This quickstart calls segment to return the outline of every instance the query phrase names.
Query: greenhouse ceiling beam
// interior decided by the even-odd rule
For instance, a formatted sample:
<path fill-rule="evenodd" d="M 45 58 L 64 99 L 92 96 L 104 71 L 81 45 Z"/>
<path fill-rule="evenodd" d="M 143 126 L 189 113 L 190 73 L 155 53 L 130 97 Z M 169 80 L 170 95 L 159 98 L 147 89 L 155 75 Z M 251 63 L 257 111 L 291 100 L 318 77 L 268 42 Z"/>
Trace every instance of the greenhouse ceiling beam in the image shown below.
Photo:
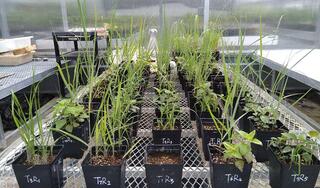
<path fill-rule="evenodd" d="M 209 18 L 209 14 L 210 0 L 204 0 L 204 24 L 203 22 L 204 26 L 204 30 L 206 30 L 208 28 Z"/>
<path fill-rule="evenodd" d="M 67 11 L 66 0 L 60 0 L 61 11 L 63 24 L 64 31 L 68 31 L 69 27 L 68 26 L 68 20 Z"/>

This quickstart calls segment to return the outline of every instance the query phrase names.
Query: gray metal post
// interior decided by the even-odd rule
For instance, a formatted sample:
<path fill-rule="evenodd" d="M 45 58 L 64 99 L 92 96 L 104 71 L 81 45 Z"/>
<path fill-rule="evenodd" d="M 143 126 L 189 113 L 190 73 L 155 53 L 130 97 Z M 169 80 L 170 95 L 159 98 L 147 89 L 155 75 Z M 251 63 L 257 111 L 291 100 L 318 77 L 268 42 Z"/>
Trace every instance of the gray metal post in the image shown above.
<path fill-rule="evenodd" d="M 208 28 L 209 18 L 209 7 L 210 9 L 209 4 L 210 0 L 204 0 L 204 24 L 203 22 L 204 26 L 204 30 L 206 30 Z"/>
<path fill-rule="evenodd" d="M 63 26 L 64 31 L 68 31 L 69 27 L 68 28 L 68 23 L 67 10 L 66 1 L 64 0 L 60 0 L 61 12 L 62 16 Z"/>
<path fill-rule="evenodd" d="M 316 46 L 320 47 L 320 4 L 318 1 L 317 7 L 318 7 L 317 11 L 316 28 L 316 36 L 315 34 L 316 38 L 313 40 L 316 40 L 314 41 L 318 43 L 314 45 L 318 45 Z"/>
<path fill-rule="evenodd" d="M 160 33 L 162 33 L 162 30 L 164 26 L 164 22 L 163 7 L 163 0 L 160 1 L 159 10 L 159 23 Z"/>
<path fill-rule="evenodd" d="M 6 142 L 4 132 L 3 125 L 1 117 L 1 113 L 0 115 L 0 149 L 3 148 L 7 147 L 6 146 Z"/>
<path fill-rule="evenodd" d="M 6 7 L 5 3 L 6 4 L 5 0 L 0 0 L 0 14 L 1 20 L 0 18 L 1 24 L 0 23 L 1 28 L 1 32 L 2 38 L 6 38 L 6 37 L 10 36 L 8 24 L 7 19 Z"/>

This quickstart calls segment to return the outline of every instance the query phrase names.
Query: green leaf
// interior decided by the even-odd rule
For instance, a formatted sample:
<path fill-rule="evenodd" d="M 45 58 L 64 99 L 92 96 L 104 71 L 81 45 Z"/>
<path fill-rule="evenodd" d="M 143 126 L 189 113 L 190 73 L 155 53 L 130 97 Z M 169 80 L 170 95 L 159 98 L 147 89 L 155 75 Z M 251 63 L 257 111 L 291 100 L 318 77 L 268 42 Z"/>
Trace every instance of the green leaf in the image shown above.
<path fill-rule="evenodd" d="M 61 129 L 65 126 L 66 122 L 66 119 L 58 119 L 60 120 L 56 120 L 55 124 L 57 129 Z"/>
<path fill-rule="evenodd" d="M 236 160 L 235 162 L 235 166 L 242 172 L 244 167 L 244 163 L 245 164 L 243 160 Z"/>
<path fill-rule="evenodd" d="M 319 136 L 319 132 L 314 130 L 313 131 L 309 131 L 308 134 L 310 137 L 314 138 L 318 138 Z"/>
<path fill-rule="evenodd" d="M 245 155 L 244 156 L 245 160 L 246 158 L 247 163 L 251 163 L 253 160 L 253 154 L 250 152 Z"/>
<path fill-rule="evenodd" d="M 254 139 L 250 142 L 257 145 L 263 145 L 261 141 L 257 139 Z"/>
<path fill-rule="evenodd" d="M 281 151 L 281 153 L 291 153 L 293 149 L 294 148 L 289 147 L 291 146 L 288 146 L 284 147 Z"/>
<path fill-rule="evenodd" d="M 240 155 L 245 155 L 251 151 L 250 145 L 242 143 L 241 143 L 237 146 L 239 146 L 239 152 L 242 154 Z"/>
<path fill-rule="evenodd" d="M 71 133 L 73 130 L 73 126 L 71 125 L 67 125 L 65 128 L 66 131 Z"/>

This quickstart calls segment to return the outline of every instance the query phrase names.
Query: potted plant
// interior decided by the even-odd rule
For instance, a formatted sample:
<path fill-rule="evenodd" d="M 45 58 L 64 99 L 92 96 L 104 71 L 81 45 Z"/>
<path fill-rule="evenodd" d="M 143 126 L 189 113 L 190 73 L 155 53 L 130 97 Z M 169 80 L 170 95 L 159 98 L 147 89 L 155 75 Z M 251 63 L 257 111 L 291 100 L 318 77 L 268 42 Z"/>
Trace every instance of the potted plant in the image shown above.
<path fill-rule="evenodd" d="M 263 144 L 255 138 L 255 131 L 248 133 L 241 131 L 234 131 L 230 140 L 225 141 L 220 145 L 209 145 L 210 159 L 210 173 L 211 183 L 212 187 L 217 187 L 240 188 L 247 188 L 249 182 L 253 160 L 254 160 L 254 156 L 251 150 L 251 143 L 261 145 Z"/>
<path fill-rule="evenodd" d="M 270 185 L 275 188 L 311 188 L 315 187 L 317 181 L 320 168 L 320 164 L 319 159 L 315 155 L 315 151 L 313 151 L 319 147 L 319 145 L 316 140 L 320 138 L 319 133 L 315 131 L 311 131 L 307 133 L 300 133 L 291 131 L 286 133 L 282 133 L 280 137 L 272 138 L 268 146 L 269 150 L 269 159 L 270 163 L 269 167 L 270 181 Z"/>
<path fill-rule="evenodd" d="M 147 145 L 144 163 L 146 175 L 146 182 L 148 187 L 153 188 L 164 188 L 162 187 L 175 188 L 182 187 L 182 173 L 184 161 L 182 156 L 181 145 Z"/>
<path fill-rule="evenodd" d="M 118 92 L 112 99 L 112 109 L 109 108 L 108 102 L 109 100 L 102 104 L 97 116 L 98 120 L 95 126 L 93 133 L 94 146 L 85 157 L 82 163 L 82 167 L 87 187 L 124 187 L 125 173 L 125 158 L 128 153 L 128 148 L 131 142 L 129 133 L 130 123 L 129 124 L 128 109 L 130 106 L 127 102 L 127 92 L 121 87 L 122 83 L 119 82 Z M 105 98 L 110 97 L 114 94 L 111 93 L 107 93 Z"/>
<path fill-rule="evenodd" d="M 54 112 L 53 112 L 55 120 L 53 123 L 53 130 L 52 134 L 56 144 L 64 146 L 63 152 L 63 156 L 66 157 L 76 158 L 78 159 L 82 157 L 83 153 L 88 147 L 82 142 L 89 143 L 89 122 L 88 120 L 89 116 L 85 109 L 85 107 L 72 101 L 72 99 L 63 99 L 58 102 L 54 107 Z M 79 141 L 81 140 L 84 142 Z"/>
<path fill-rule="evenodd" d="M 219 145 L 223 143 L 224 138 L 223 138 L 226 132 L 225 129 L 225 127 L 221 126 L 221 124 L 225 124 L 226 120 L 225 119 L 217 118 L 211 119 L 213 118 L 204 118 L 202 119 L 201 120 L 201 126 L 202 144 L 202 148 L 205 160 L 208 161 L 209 159 L 209 154 L 208 145 Z"/>
<path fill-rule="evenodd" d="M 206 118 L 204 119 L 211 118 L 212 118 L 210 113 L 211 113 L 217 118 L 221 118 L 222 112 L 219 106 L 219 100 L 218 95 L 214 93 L 210 87 L 210 83 L 208 82 L 198 83 L 194 90 L 194 97 L 196 101 L 194 105 L 194 111 L 196 114 L 197 126 L 198 136 L 201 137 L 201 119 Z M 193 111 L 189 112 L 192 113 L 192 112 Z"/>
<path fill-rule="evenodd" d="M 261 146 L 253 145 L 252 147 L 257 161 L 259 162 L 263 162 L 268 160 L 267 150 L 267 141 L 271 139 L 273 137 L 277 137 L 281 135 L 281 133 L 286 132 L 287 128 L 278 120 L 279 118 L 279 111 L 274 107 L 270 105 L 271 106 L 262 106 L 261 104 L 253 103 L 247 103 L 245 107 L 245 111 L 250 113 L 250 111 L 253 115 L 249 116 L 250 130 L 256 130 L 256 138 L 260 140 L 264 144 Z"/>
<path fill-rule="evenodd" d="M 38 86 L 33 87 L 30 95 L 27 99 L 28 105 L 28 110 L 27 115 L 22 108 L 18 99 L 14 93 L 12 93 L 12 115 L 14 122 L 17 127 L 20 136 L 25 145 L 25 151 L 13 161 L 12 165 L 19 187 L 28 188 L 41 188 L 45 187 L 52 188 L 63 187 L 63 159 L 62 152 L 63 146 L 54 146 L 50 144 L 50 139 L 47 133 L 51 131 L 45 129 L 41 115 L 39 111 L 40 106 L 38 90 Z M 35 117 L 33 117 L 33 111 L 35 111 Z"/>
<path fill-rule="evenodd" d="M 153 143 L 158 144 L 180 144 L 181 134 L 182 128 L 181 130 L 181 125 L 179 117 L 181 111 L 179 103 L 179 95 L 173 91 L 165 89 L 159 89 L 155 88 L 157 92 L 158 96 L 155 101 L 157 106 L 156 111 L 157 119 L 154 119 L 154 122 L 152 130 L 153 139 Z"/>

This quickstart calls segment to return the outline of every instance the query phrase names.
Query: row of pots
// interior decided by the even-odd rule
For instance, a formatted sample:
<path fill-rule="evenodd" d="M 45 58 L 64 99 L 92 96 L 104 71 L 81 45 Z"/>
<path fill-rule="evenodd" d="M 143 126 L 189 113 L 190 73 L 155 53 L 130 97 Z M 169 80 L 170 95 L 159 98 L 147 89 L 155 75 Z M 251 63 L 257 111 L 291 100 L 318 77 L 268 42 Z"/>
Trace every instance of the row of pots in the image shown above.
<path fill-rule="evenodd" d="M 114 186 L 117 187 L 119 175 L 120 171 L 112 171 L 119 168 L 116 166 L 108 166 L 110 170 L 107 170 L 100 166 L 94 166 L 88 165 L 88 161 L 92 154 L 94 154 L 95 148 L 92 148 L 92 152 L 88 152 L 87 156 L 83 156 L 84 152 L 88 149 L 87 145 L 81 142 L 89 143 L 90 139 L 90 134 L 93 129 L 96 119 L 96 112 L 94 111 L 90 113 L 90 118 L 86 120 L 77 127 L 74 128 L 70 134 L 73 136 L 66 135 L 61 132 L 52 131 L 52 134 L 54 142 L 54 146 L 42 146 L 52 151 L 52 157 L 49 162 L 45 164 L 34 165 L 27 163 L 27 155 L 26 150 L 21 154 L 11 163 L 18 183 L 20 188 L 45 188 L 43 187 L 52 188 L 63 187 L 64 183 L 65 183 L 63 175 L 63 160 L 66 158 L 71 158 L 80 159 L 84 157 L 82 165 L 86 181 L 88 187 Z M 136 136 L 138 120 L 140 119 L 140 111 L 136 111 L 128 115 L 128 119 L 131 126 L 128 133 L 126 133 L 129 141 Z M 136 100 L 142 100 L 142 96 L 144 92 L 146 85 L 145 81 L 148 80 L 150 70 L 146 69 L 142 85 L 139 89 L 139 95 Z M 101 99 L 93 99 L 92 106 L 93 110 L 97 110 L 99 108 Z M 126 149 L 121 148 L 119 152 L 125 151 Z M 84 105 L 87 105 L 86 100 L 84 97 Z M 105 176 L 98 176 L 100 172 Z M 129 144 L 128 142 L 123 144 Z M 93 167 L 95 170 L 91 170 Z M 89 178 L 85 176 L 93 177 Z M 108 177 L 108 179 L 104 178 Z"/>
<path fill-rule="evenodd" d="M 240 98 L 238 108 L 236 114 L 236 119 L 242 117 L 238 123 L 239 129 L 249 133 L 254 130 L 256 131 L 256 138 L 262 142 L 262 146 L 252 144 L 252 151 L 256 158 L 257 162 L 269 162 L 270 178 L 270 185 L 273 187 L 279 187 L 283 188 L 288 187 L 300 188 L 313 187 L 317 179 L 319 171 L 319 165 L 307 166 L 303 166 L 300 170 L 301 173 L 297 174 L 298 170 L 298 166 L 292 166 L 280 162 L 272 151 L 267 146 L 269 140 L 273 137 L 280 137 L 282 132 L 286 132 L 289 130 L 278 120 L 276 123 L 278 128 L 273 130 L 265 130 L 257 128 L 252 120 L 249 119 L 250 113 L 245 113 L 244 108 L 245 102 Z M 193 94 L 193 83 L 187 81 L 182 71 L 178 72 L 180 81 L 187 97 L 190 109 L 190 114 L 191 120 L 196 120 L 198 137 L 202 139 L 202 147 L 205 160 L 210 161 L 210 172 L 211 182 L 213 187 L 225 187 L 238 188 L 247 187 L 250 179 L 252 164 L 246 164 L 242 172 L 232 164 L 218 164 L 213 162 L 211 157 L 217 152 L 213 146 L 218 145 L 223 141 L 220 133 L 216 130 L 215 125 L 209 113 L 210 112 L 202 112 L 196 102 L 196 100 Z M 226 89 L 224 85 L 224 77 L 221 73 L 210 75 L 208 81 L 211 81 L 213 92 L 226 95 Z M 221 122 L 225 120 L 221 118 L 221 114 L 219 111 L 213 114 L 216 117 L 220 117 Z"/>

